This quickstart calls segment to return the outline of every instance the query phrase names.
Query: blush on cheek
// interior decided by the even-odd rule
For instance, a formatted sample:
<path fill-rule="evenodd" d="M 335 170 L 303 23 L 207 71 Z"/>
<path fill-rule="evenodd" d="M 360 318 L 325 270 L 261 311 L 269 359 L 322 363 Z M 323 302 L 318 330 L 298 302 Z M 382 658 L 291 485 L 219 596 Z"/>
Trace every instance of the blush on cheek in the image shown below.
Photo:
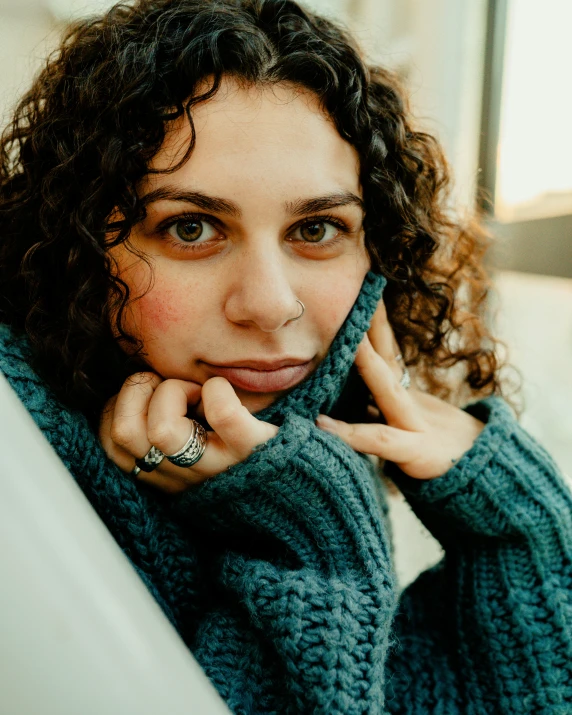
<path fill-rule="evenodd" d="M 181 301 L 181 296 L 177 295 L 177 291 L 170 289 L 159 290 L 155 287 L 136 302 L 135 307 L 138 316 L 139 330 L 143 339 L 150 333 L 166 333 L 173 327 L 179 326 L 188 321 L 190 300 Z"/>

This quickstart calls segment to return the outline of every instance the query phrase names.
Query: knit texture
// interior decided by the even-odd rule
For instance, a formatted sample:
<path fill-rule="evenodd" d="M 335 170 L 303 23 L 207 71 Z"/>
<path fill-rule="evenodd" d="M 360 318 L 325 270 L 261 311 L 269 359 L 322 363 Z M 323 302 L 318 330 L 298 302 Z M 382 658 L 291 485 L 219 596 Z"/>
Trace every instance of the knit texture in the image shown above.
<path fill-rule="evenodd" d="M 317 413 L 333 411 L 347 383 L 355 352 L 380 298 L 385 280 L 370 272 L 354 306 L 321 365 L 312 376 L 257 416 L 279 425 L 279 432 L 245 461 L 174 498 L 132 481 L 108 460 L 83 415 L 64 408 L 30 368 L 27 342 L 0 325 L 0 367 L 30 413 L 234 713 L 401 714 L 572 714 L 572 497 L 549 455 L 517 425 L 504 401 L 492 397 L 468 408 L 487 423 L 473 447 L 445 475 L 430 481 L 413 480 L 391 464 L 385 468 L 406 496 L 419 518 L 442 544 L 446 556 L 400 594 L 395 579 L 385 497 L 370 461 L 313 424 Z"/>

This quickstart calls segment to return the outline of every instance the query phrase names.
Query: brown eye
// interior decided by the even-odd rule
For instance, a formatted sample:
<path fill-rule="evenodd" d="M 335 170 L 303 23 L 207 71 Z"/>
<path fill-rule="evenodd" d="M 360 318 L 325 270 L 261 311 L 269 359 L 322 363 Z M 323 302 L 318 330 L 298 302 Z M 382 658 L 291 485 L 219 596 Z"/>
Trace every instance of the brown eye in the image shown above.
<path fill-rule="evenodd" d="M 348 233 L 342 227 L 328 220 L 316 221 L 300 225 L 296 229 L 293 235 L 296 239 L 308 244 L 330 245 L 331 243 L 333 246 L 341 234 Z"/>
<path fill-rule="evenodd" d="M 325 237 L 326 233 L 326 224 L 323 222 L 318 222 L 320 223 L 308 224 L 300 227 L 300 234 L 305 241 L 312 242 L 320 242 Z"/>
<path fill-rule="evenodd" d="M 196 221 L 182 221 L 176 223 L 176 230 L 178 237 L 185 241 L 196 241 L 202 235 L 203 231 L 202 222 Z"/>
<path fill-rule="evenodd" d="M 172 224 L 168 230 L 169 235 L 176 239 L 186 243 L 197 243 L 201 238 L 201 244 L 216 236 L 218 231 L 207 221 L 196 218 L 185 218 L 179 220 Z"/>

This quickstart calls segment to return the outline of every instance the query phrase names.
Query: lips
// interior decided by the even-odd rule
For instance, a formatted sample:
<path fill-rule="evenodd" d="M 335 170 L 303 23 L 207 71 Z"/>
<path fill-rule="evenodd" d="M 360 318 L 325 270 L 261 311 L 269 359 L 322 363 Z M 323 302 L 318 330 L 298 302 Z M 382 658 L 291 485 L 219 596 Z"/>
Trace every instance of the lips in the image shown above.
<path fill-rule="evenodd" d="M 312 371 L 312 361 L 293 364 L 292 359 L 267 363 L 259 361 L 243 361 L 240 365 L 222 366 L 207 364 L 210 372 L 215 376 L 225 377 L 233 386 L 247 391 L 261 393 L 278 391 L 287 389 L 299 383 Z M 253 367 L 255 365 L 263 367 Z"/>

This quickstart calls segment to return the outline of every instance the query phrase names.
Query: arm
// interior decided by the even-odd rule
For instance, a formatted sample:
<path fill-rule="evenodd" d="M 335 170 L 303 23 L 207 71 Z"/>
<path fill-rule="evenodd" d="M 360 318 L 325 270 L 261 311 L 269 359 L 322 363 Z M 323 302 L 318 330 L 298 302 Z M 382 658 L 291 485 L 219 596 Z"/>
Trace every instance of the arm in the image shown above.
<path fill-rule="evenodd" d="M 280 693 L 260 711 L 328 713 L 383 713 L 384 709 L 384 668 L 396 598 L 395 581 L 382 514 L 375 497 L 370 463 L 338 440 L 318 430 L 309 420 L 290 414 L 276 436 L 245 461 L 182 496 L 177 507 L 194 530 L 213 543 L 213 593 L 219 593 L 202 625 L 192 650 L 231 708 L 240 712 L 249 698 L 257 700 L 256 690 L 268 692 L 259 679 L 267 675 L 280 685 Z"/>
<path fill-rule="evenodd" d="M 563 714 L 572 712 L 572 497 L 549 455 L 514 421 L 506 404 L 494 397 L 475 406 L 475 415 L 488 423 L 470 450 L 444 476 L 428 481 L 413 479 L 392 465 L 386 470 L 406 496 L 419 518 L 440 542 L 447 553 L 439 565 L 422 574 L 401 596 L 394 628 L 395 644 L 388 660 L 388 710 L 397 713 L 415 713 L 415 703 L 423 702 L 428 709 L 447 706 L 443 712 L 538 713 Z"/>
<path fill-rule="evenodd" d="M 389 711 L 404 713 L 426 712 L 511 714 L 515 713 L 572 713 L 572 497 L 549 456 L 519 427 L 501 398 L 490 398 L 464 411 L 414 388 L 408 390 L 401 382 L 402 369 L 395 357 L 399 351 L 381 304 L 367 333 L 356 356 L 356 364 L 387 424 L 348 424 L 337 420 L 318 424 L 341 437 L 356 450 L 376 455 L 392 464 L 388 472 L 406 495 L 416 513 L 446 550 L 440 565 L 424 573 L 401 595 L 394 626 L 394 644 L 388 659 L 386 703 Z"/>

